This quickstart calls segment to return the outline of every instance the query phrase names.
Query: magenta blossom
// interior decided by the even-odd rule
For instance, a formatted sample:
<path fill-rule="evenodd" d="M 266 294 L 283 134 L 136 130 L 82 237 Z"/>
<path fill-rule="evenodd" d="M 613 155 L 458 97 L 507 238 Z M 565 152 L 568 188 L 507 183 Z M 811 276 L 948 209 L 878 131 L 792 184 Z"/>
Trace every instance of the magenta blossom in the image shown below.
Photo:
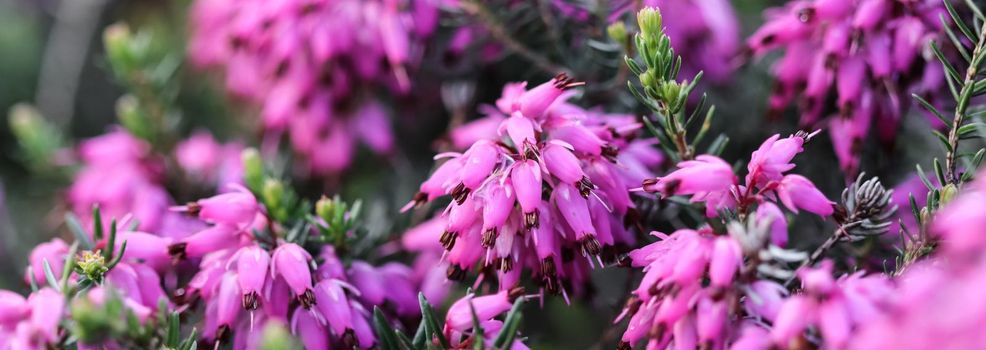
<path fill-rule="evenodd" d="M 430 222 L 405 243 L 416 243 L 430 237 L 446 249 L 444 259 L 450 263 L 448 277 L 455 279 L 479 265 L 496 267 L 501 291 L 513 288 L 523 270 L 534 270 L 533 278 L 550 292 L 563 292 L 562 281 L 584 282 L 585 271 L 599 255 L 612 257 L 616 246 L 633 244 L 634 238 L 629 227 L 636 212 L 628 191 L 632 184 L 652 175 L 644 169 L 660 164 L 663 159 L 652 147 L 653 141 L 636 138 L 641 126 L 630 116 L 600 114 L 567 103 L 570 88 L 581 85 L 562 74 L 527 91 L 525 83 L 507 85 L 495 107 L 487 108 L 488 117 L 472 123 L 493 126 L 487 120 L 499 120 L 499 127 L 490 133 L 483 133 L 463 153 L 446 153 L 435 158 L 447 158 L 420 187 L 420 191 L 404 209 L 447 195 L 453 200 L 440 217 L 441 222 Z M 585 257 L 581 259 L 561 259 L 569 253 Z M 623 162 L 636 166 L 632 168 L 622 166 Z"/>
<path fill-rule="evenodd" d="M 192 63 L 200 67 L 214 67 L 224 71 L 226 87 L 232 94 L 256 105 L 260 111 L 264 135 L 268 142 L 275 142 L 286 135 L 293 149 L 300 157 L 304 170 L 317 174 L 337 173 L 349 167 L 354 155 L 358 140 L 377 153 L 386 154 L 392 152 L 394 140 L 390 130 L 390 112 L 373 97 L 376 87 L 384 87 L 397 94 L 407 94 L 411 88 L 411 74 L 423 55 L 424 40 L 432 35 L 438 23 L 439 11 L 437 2 L 426 0 L 403 1 L 359 0 L 312 2 L 289 0 L 273 6 L 263 1 L 198 0 L 193 4 L 191 14 L 192 32 L 188 53 Z"/>
<path fill-rule="evenodd" d="M 782 112 L 792 101 L 799 100 L 802 126 L 813 128 L 823 123 L 828 125 L 835 150 L 844 171 L 851 175 L 859 171 L 858 159 L 862 143 L 872 127 L 884 143 L 892 144 L 902 116 L 910 104 L 910 94 L 917 94 L 936 104 L 944 97 L 943 71 L 932 55 L 924 54 L 931 42 L 944 38 L 939 16 L 948 16 L 941 1 L 929 0 L 911 1 L 889 0 L 799 0 L 765 12 L 768 21 L 747 40 L 748 48 L 756 57 L 783 48 L 784 54 L 772 69 L 776 84 L 768 106 L 774 114 Z M 825 105 L 830 92 L 837 95 L 836 106 Z M 936 118 L 930 117 L 933 125 L 941 125 Z"/>
<path fill-rule="evenodd" d="M 794 174 L 784 174 L 795 167 L 791 160 L 803 150 L 803 144 L 815 134 L 800 133 L 784 138 L 774 135 L 763 143 L 759 149 L 752 154 L 744 184 L 740 184 L 738 176 L 732 172 L 732 167 L 718 157 L 701 155 L 694 160 L 684 161 L 678 164 L 678 168 L 665 176 L 643 181 L 642 190 L 649 192 L 660 193 L 664 196 L 681 195 L 691 195 L 691 202 L 705 202 L 706 214 L 710 217 L 717 216 L 719 210 L 734 210 L 745 213 L 751 210 L 752 204 L 763 208 L 758 210 L 758 217 L 771 219 L 779 225 L 784 218 L 779 212 L 775 203 L 779 202 L 793 212 L 804 210 L 824 217 L 833 214 L 833 203 L 829 200 L 805 177 Z M 778 234 L 774 238 L 774 242 L 787 241 Z"/>

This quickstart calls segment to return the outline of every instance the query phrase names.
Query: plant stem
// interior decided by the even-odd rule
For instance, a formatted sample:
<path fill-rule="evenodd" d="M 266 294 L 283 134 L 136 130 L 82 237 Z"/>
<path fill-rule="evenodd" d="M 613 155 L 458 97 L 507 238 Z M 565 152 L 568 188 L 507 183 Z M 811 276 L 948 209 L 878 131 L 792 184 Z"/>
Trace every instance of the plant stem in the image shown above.
<path fill-rule="evenodd" d="M 848 234 L 847 227 L 854 222 L 848 222 L 850 223 L 841 224 L 835 231 L 822 245 L 815 249 L 807 259 L 799 265 L 796 271 L 806 267 L 813 266 L 829 250 L 840 240 Z M 786 281 L 783 286 L 788 287 L 797 277 L 792 277 Z"/>
<path fill-rule="evenodd" d="M 948 138 L 950 149 L 946 155 L 946 181 L 953 184 L 958 184 L 959 178 L 956 174 L 956 158 L 959 139 L 959 129 L 964 122 L 966 110 L 968 109 L 973 92 L 975 83 L 975 79 L 979 72 L 978 67 L 983 58 L 980 56 L 984 55 L 984 43 L 986 43 L 986 23 L 984 23 L 980 31 L 978 40 L 971 56 L 971 61 L 969 66 L 966 71 L 965 77 L 958 98 L 951 127 L 949 131 Z"/>
<path fill-rule="evenodd" d="M 468 13 L 479 18 L 483 23 L 493 38 L 502 43 L 508 49 L 531 62 L 540 69 L 551 74 L 556 74 L 562 72 L 570 74 L 571 71 L 552 62 L 550 60 L 530 49 L 523 44 L 515 40 L 480 1 L 472 0 L 460 1 L 460 7 Z"/>

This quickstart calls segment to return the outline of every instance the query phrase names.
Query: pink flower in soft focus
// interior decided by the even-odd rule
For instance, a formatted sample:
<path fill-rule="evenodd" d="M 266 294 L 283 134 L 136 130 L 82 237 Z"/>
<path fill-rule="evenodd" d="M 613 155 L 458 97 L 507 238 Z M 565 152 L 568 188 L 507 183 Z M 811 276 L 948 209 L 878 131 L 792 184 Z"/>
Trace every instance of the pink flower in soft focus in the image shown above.
<path fill-rule="evenodd" d="M 297 335 L 299 339 L 306 349 L 329 349 L 328 337 L 325 336 L 326 330 L 321 323 L 317 320 L 313 314 L 303 309 L 300 309 L 295 311 L 292 317 L 291 326 L 293 333 Z"/>
<path fill-rule="evenodd" d="M 715 240 L 711 254 L 709 268 L 709 276 L 712 284 L 718 286 L 725 286 L 731 284 L 736 273 L 738 273 L 742 260 L 742 252 L 739 244 L 731 238 L 724 237 L 720 237 Z"/>
<path fill-rule="evenodd" d="M 513 306 L 513 301 L 517 296 L 513 295 L 508 291 L 501 291 L 495 294 L 484 296 L 478 296 L 468 295 L 455 302 L 449 309 L 446 315 L 445 330 L 446 335 L 454 331 L 461 332 L 472 328 L 473 322 L 473 310 L 475 310 L 476 317 L 480 320 L 487 320 L 495 317 L 509 310 Z"/>
<path fill-rule="evenodd" d="M 801 125 L 808 126 L 822 122 L 829 125 L 834 146 L 842 168 L 852 177 L 858 170 L 859 144 L 873 127 L 884 145 L 892 145 L 901 119 L 911 104 L 904 96 L 914 93 L 937 105 L 948 96 L 935 79 L 924 79 L 932 71 L 941 79 L 940 64 L 930 55 L 919 54 L 932 42 L 945 39 L 938 16 L 948 14 L 940 1 L 916 1 L 900 7 L 900 1 L 884 0 L 847 1 L 843 0 L 798 0 L 765 11 L 766 22 L 747 40 L 747 47 L 756 58 L 775 50 L 783 50 L 783 55 L 774 66 L 773 72 L 776 82 L 769 101 L 770 115 L 780 115 L 790 104 L 797 104 L 801 110 Z M 835 105 L 828 105 L 827 101 L 835 101 Z"/>
<path fill-rule="evenodd" d="M 259 208 L 256 199 L 250 191 L 240 186 L 236 186 L 235 191 L 221 194 L 208 198 L 200 200 L 189 206 L 188 210 L 196 213 L 203 220 L 211 223 L 232 225 L 239 227 L 249 226 L 253 221 Z"/>
<path fill-rule="evenodd" d="M 59 238 L 53 238 L 51 241 L 45 242 L 38 245 L 33 248 L 29 256 L 29 269 L 25 273 L 25 282 L 30 284 L 30 278 L 39 284 L 43 284 L 46 279 L 43 265 L 46 260 L 52 271 L 62 272 L 65 262 L 65 258 L 68 253 L 69 248 L 67 244 Z"/>
<path fill-rule="evenodd" d="M 265 139 L 286 136 L 299 156 L 299 171 L 304 175 L 323 175 L 344 170 L 351 164 L 360 140 L 376 153 L 387 154 L 392 151 L 394 141 L 389 119 L 391 112 L 384 109 L 371 91 L 387 91 L 398 96 L 413 93 L 411 80 L 425 49 L 425 40 L 434 34 L 440 12 L 437 4 L 430 0 L 396 2 L 379 0 L 346 0 L 315 4 L 288 2 L 272 5 L 262 1 L 197 0 L 192 5 L 190 19 L 192 31 L 188 53 L 193 64 L 203 68 L 217 68 L 225 73 L 226 88 L 234 95 L 244 99 L 260 111 Z M 336 152 L 323 152 L 329 147 Z"/>
<path fill-rule="evenodd" d="M 804 331 L 814 320 L 811 316 L 815 315 L 815 305 L 807 296 L 795 295 L 786 300 L 778 311 L 777 316 L 773 323 L 773 327 L 771 331 L 771 336 L 772 341 L 782 346 L 786 346 Z"/>
<path fill-rule="evenodd" d="M 756 215 L 758 220 L 770 222 L 770 228 L 771 236 L 770 241 L 775 245 L 782 247 L 786 246 L 788 241 L 788 226 L 787 219 L 785 215 L 776 204 L 769 202 L 759 204 Z"/>
<path fill-rule="evenodd" d="M 977 183 L 979 188 L 966 190 L 964 194 L 953 201 L 935 216 L 931 224 L 931 232 L 941 238 L 943 247 L 946 251 L 958 253 L 965 252 L 980 252 L 986 245 L 986 237 L 981 230 L 986 224 L 986 206 L 982 205 L 986 202 L 986 196 L 981 185 Z"/>
<path fill-rule="evenodd" d="M 316 306 L 321 315 L 325 319 L 325 323 L 335 334 L 340 335 L 353 328 L 352 323 L 352 311 L 350 307 L 350 302 L 339 282 L 332 280 L 324 280 L 316 284 L 314 294 L 317 302 Z"/>
<path fill-rule="evenodd" d="M 67 200 L 76 216 L 80 217 L 84 227 L 90 227 L 93 207 L 98 206 L 104 219 L 104 231 L 108 231 L 111 217 L 121 221 L 130 214 L 139 222 L 138 229 L 152 231 L 159 230 L 168 212 L 162 209 L 167 208 L 172 202 L 162 183 L 163 162 L 150 153 L 150 145 L 121 129 L 115 129 L 109 133 L 82 142 L 78 148 L 79 157 L 82 162 L 82 167 L 68 190 Z"/>
<path fill-rule="evenodd" d="M 242 183 L 243 168 L 240 156 L 244 148 L 243 144 L 237 143 L 219 144 L 210 133 L 203 131 L 197 131 L 192 136 L 176 145 L 174 153 L 179 166 L 194 180 L 215 186 L 233 183 Z"/>
<path fill-rule="evenodd" d="M 30 326 L 33 332 L 41 336 L 47 343 L 52 344 L 59 340 L 58 327 L 64 316 L 65 306 L 65 299 L 62 294 L 50 288 L 43 288 L 34 293 L 28 298 L 27 302 L 31 309 Z"/>
<path fill-rule="evenodd" d="M 222 338 L 222 334 L 229 331 L 236 326 L 241 309 L 241 292 L 236 273 L 231 272 L 224 275 L 219 285 L 219 292 L 215 299 L 216 307 L 216 324 L 219 326 L 217 338 Z"/>
<path fill-rule="evenodd" d="M 127 245 L 124 255 L 124 261 L 137 262 L 141 262 L 160 270 L 170 265 L 171 259 L 168 248 L 171 243 L 171 239 L 143 232 L 131 231 L 119 232 L 115 242 L 117 251 L 121 249 L 125 241 Z"/>
<path fill-rule="evenodd" d="M 25 298 L 18 294 L 7 290 L 0 290 L 0 328 L 10 328 L 11 325 L 19 321 L 29 314 L 31 309 Z"/>
<path fill-rule="evenodd" d="M 776 318 L 787 294 L 787 290 L 781 285 L 772 281 L 760 280 L 751 284 L 744 306 L 749 314 L 773 322 Z"/>

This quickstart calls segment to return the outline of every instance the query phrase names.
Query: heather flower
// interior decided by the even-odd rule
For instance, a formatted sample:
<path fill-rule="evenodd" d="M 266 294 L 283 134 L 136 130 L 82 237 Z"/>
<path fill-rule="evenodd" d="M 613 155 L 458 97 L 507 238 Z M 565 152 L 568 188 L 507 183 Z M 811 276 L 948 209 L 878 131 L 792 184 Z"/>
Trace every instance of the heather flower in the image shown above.
<path fill-rule="evenodd" d="M 843 170 L 850 174 L 858 173 L 861 144 L 873 126 L 883 143 L 892 143 L 901 118 L 911 104 L 907 102 L 911 93 L 917 94 L 937 104 L 944 95 L 941 90 L 943 76 L 932 55 L 922 54 L 931 42 L 942 37 L 942 25 L 938 17 L 946 11 L 940 1 L 924 1 L 870 0 L 857 2 L 834 0 L 800 0 L 766 12 L 767 22 L 747 40 L 748 49 L 757 57 L 782 48 L 785 53 L 774 66 L 775 87 L 769 102 L 771 113 L 780 113 L 797 98 L 801 112 L 801 125 L 811 127 L 824 123 L 829 125 L 833 144 Z M 835 106 L 826 105 L 826 99 L 833 91 L 837 97 Z M 930 118 L 932 125 L 940 125 L 936 118 Z"/>
<path fill-rule="evenodd" d="M 69 247 L 65 242 L 59 238 L 53 238 L 52 240 L 40 244 L 34 247 L 29 256 L 29 267 L 25 273 L 25 282 L 29 282 L 32 279 L 37 282 L 45 281 L 45 274 L 43 265 L 46 260 L 53 271 L 62 271 L 65 262 L 63 257 L 68 253 Z"/>
<path fill-rule="evenodd" d="M 272 278 L 276 278 L 280 276 L 288 285 L 300 303 L 307 309 L 315 302 L 312 290 L 312 283 L 308 265 L 312 258 L 310 254 L 300 247 L 291 243 L 280 245 L 273 253 L 270 268 Z"/>
<path fill-rule="evenodd" d="M 779 308 L 770 331 L 770 339 L 778 347 L 789 347 L 796 343 L 803 341 L 804 333 L 809 326 L 816 327 L 821 335 L 821 340 L 827 348 L 845 349 L 856 330 L 882 314 L 883 305 L 893 302 L 890 297 L 895 291 L 890 279 L 883 275 L 877 274 L 866 275 L 863 271 L 837 279 L 832 278 L 832 266 L 830 262 L 825 262 L 815 269 L 807 269 L 798 271 L 803 283 L 803 293 L 788 297 Z"/>
<path fill-rule="evenodd" d="M 470 336 L 472 341 L 476 341 L 473 326 L 473 311 L 483 330 L 484 339 L 481 340 L 488 346 L 492 346 L 496 336 L 502 327 L 502 322 L 495 318 L 511 309 L 516 299 L 522 297 L 523 289 L 514 289 L 509 291 L 503 290 L 491 295 L 479 296 L 469 294 L 458 300 L 450 307 L 446 316 L 444 331 L 445 337 L 450 340 L 452 347 L 458 347 L 467 344 L 462 340 L 463 336 Z M 508 348 L 518 350 L 527 348 L 520 339 L 516 339 Z"/>
<path fill-rule="evenodd" d="M 419 311 L 416 292 L 422 282 L 409 267 L 395 263 L 376 266 L 357 260 L 345 263 L 337 257 L 333 246 L 325 245 L 314 255 L 297 243 L 275 238 L 269 240 L 255 232 L 271 229 L 266 223 L 257 227 L 257 222 L 268 223 L 267 210 L 247 190 L 242 189 L 193 202 L 187 209 L 197 209 L 198 220 L 210 221 L 212 225 L 162 248 L 178 261 L 188 259 L 198 266 L 190 281 L 179 289 L 180 303 L 184 307 L 193 307 L 196 300 L 202 300 L 204 305 L 203 338 L 211 343 L 250 347 L 258 341 L 252 330 L 273 322 L 290 323 L 291 332 L 307 344 L 341 344 L 347 347 L 355 345 L 372 347 L 376 340 L 369 322 L 370 313 L 365 310 L 375 306 L 386 307 L 401 316 L 414 317 Z M 209 206 L 216 206 L 210 214 L 204 209 Z M 308 234 L 318 235 L 314 230 Z"/>
<path fill-rule="evenodd" d="M 131 213 L 138 222 L 140 230 L 156 231 L 161 228 L 171 200 L 161 183 L 161 164 L 150 154 L 150 145 L 122 130 L 114 130 L 104 135 L 82 142 L 78 148 L 78 154 L 83 166 L 68 191 L 67 200 L 73 210 L 86 226 L 91 227 L 90 219 L 93 206 L 98 205 L 104 217 L 121 219 Z"/>
<path fill-rule="evenodd" d="M 272 143 L 286 136 L 308 172 L 316 174 L 337 173 L 349 167 L 358 142 L 362 142 L 378 154 L 389 154 L 393 147 L 388 110 L 372 96 L 375 88 L 382 87 L 396 94 L 407 94 L 411 87 L 411 75 L 422 55 L 424 40 L 432 36 L 438 21 L 438 7 L 434 1 L 417 0 L 404 2 L 351 0 L 316 3 L 289 1 L 273 6 L 262 1 L 199 0 L 193 4 L 191 13 L 192 33 L 188 52 L 192 63 L 200 67 L 214 67 L 224 72 L 226 87 L 232 94 L 258 106 L 265 138 Z"/>
<path fill-rule="evenodd" d="M 631 266 L 644 268 L 644 276 L 616 322 L 629 316 L 629 323 L 622 337 L 619 348 L 628 349 L 643 339 L 649 339 L 648 346 L 666 347 L 671 342 L 681 345 L 724 347 L 727 339 L 727 323 L 731 323 L 727 305 L 740 297 L 738 290 L 732 287 L 743 261 L 743 257 L 740 246 L 733 238 L 726 236 L 715 238 L 707 228 L 697 231 L 684 229 L 669 235 L 654 232 L 662 240 L 632 251 L 629 255 Z M 701 279 L 705 275 L 710 276 L 711 284 L 704 286 Z"/>
<path fill-rule="evenodd" d="M 430 221 L 408 232 L 405 244 L 421 245 L 430 236 L 445 248 L 444 260 L 449 261 L 448 278 L 459 279 L 478 265 L 496 267 L 500 291 L 512 289 L 525 269 L 533 270 L 533 278 L 550 292 L 568 292 L 561 286 L 570 282 L 575 290 L 585 279 L 585 269 L 601 256 L 612 257 L 616 246 L 632 244 L 635 239 L 629 228 L 635 209 L 629 196 L 630 180 L 653 176 L 645 169 L 658 165 L 663 159 L 656 150 L 647 148 L 653 141 L 636 138 L 641 125 L 630 116 L 604 114 L 582 109 L 567 102 L 570 88 L 582 85 L 561 73 L 550 81 L 527 90 L 525 83 L 508 84 L 494 106 L 486 107 L 487 117 L 473 123 L 494 127 L 485 120 L 499 120 L 499 126 L 491 133 L 469 132 L 483 137 L 475 140 L 463 153 L 446 153 L 435 158 L 447 158 L 420 187 L 419 192 L 404 209 L 448 195 L 453 200 L 440 216 L 440 221 Z M 560 257 L 570 253 L 586 258 L 564 261 Z M 632 173 L 620 164 L 625 161 L 637 166 Z"/>
<path fill-rule="evenodd" d="M 59 326 L 65 315 L 65 297 L 59 292 L 51 288 L 42 288 L 30 294 L 26 299 L 12 292 L 6 291 L 0 291 L 3 310 L 3 320 L 0 324 L 0 347 L 14 349 L 41 349 L 56 345 L 60 339 L 62 331 Z"/>
<path fill-rule="evenodd" d="M 833 204 L 805 177 L 795 174 L 784 174 L 796 167 L 791 161 L 803 148 L 804 143 L 814 135 L 800 132 L 785 138 L 775 135 L 765 141 L 757 151 L 753 152 L 743 185 L 728 163 L 717 157 L 709 155 L 698 155 L 696 159 L 680 162 L 677 169 L 662 177 L 644 180 L 641 189 L 648 192 L 660 193 L 664 196 L 681 195 L 691 195 L 691 202 L 704 202 L 707 216 L 714 217 L 722 210 L 734 210 L 744 214 L 750 211 L 753 204 L 763 208 L 757 211 L 759 217 L 772 219 L 775 225 L 786 225 L 785 220 L 776 205 L 778 201 L 796 214 L 799 210 L 805 210 L 821 216 L 830 216 L 833 212 Z M 780 244 L 787 240 L 780 235 L 783 226 L 776 226 L 773 241 Z"/>
<path fill-rule="evenodd" d="M 244 148 L 242 144 L 236 142 L 225 144 L 218 143 L 209 132 L 199 131 L 194 133 L 187 139 L 177 144 L 174 151 L 176 160 L 181 169 L 197 182 L 208 184 L 212 187 L 218 187 L 219 184 L 242 183 L 243 171 L 242 163 L 240 156 Z"/>
<path fill-rule="evenodd" d="M 138 230 L 178 239 L 200 227 L 201 223 L 166 209 L 175 203 L 164 187 L 166 167 L 163 156 L 152 152 L 151 146 L 122 129 L 114 129 L 108 133 L 82 142 L 77 149 L 78 159 L 83 164 L 68 190 L 67 203 L 85 227 L 91 227 L 91 214 L 94 206 L 98 206 L 103 216 L 104 232 L 108 231 L 109 219 L 114 218 L 123 226 L 124 221 L 136 222 Z M 175 155 L 179 169 L 173 169 L 186 173 L 205 184 L 215 186 L 221 181 L 239 184 L 242 171 L 238 156 L 231 155 L 243 147 L 236 143 L 218 144 L 206 133 L 200 132 L 176 146 Z"/>

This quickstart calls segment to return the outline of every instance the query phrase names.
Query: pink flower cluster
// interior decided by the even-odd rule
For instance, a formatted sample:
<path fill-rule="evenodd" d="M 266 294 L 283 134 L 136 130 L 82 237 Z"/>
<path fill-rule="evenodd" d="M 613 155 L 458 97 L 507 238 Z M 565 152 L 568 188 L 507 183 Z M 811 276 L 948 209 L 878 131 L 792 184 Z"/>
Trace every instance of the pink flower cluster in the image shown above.
<path fill-rule="evenodd" d="M 20 295 L 10 291 L 0 290 L 0 348 L 9 349 L 46 349 L 49 345 L 56 344 L 60 337 L 59 326 L 66 309 L 64 296 L 56 290 L 49 288 L 43 288 L 33 293 L 26 299 Z"/>
<path fill-rule="evenodd" d="M 934 218 L 931 225 L 931 231 L 940 241 L 937 254 L 906 269 L 904 274 L 898 277 L 898 290 L 887 313 L 882 317 L 869 323 L 861 330 L 857 341 L 858 349 L 877 348 L 917 349 L 935 348 L 968 349 L 979 347 L 986 341 L 982 330 L 986 325 L 986 305 L 979 296 L 986 281 L 986 240 L 981 229 L 986 222 L 986 183 L 981 174 L 975 182 L 964 187 L 961 195 L 942 209 Z"/>
<path fill-rule="evenodd" d="M 138 228 L 148 230 L 157 230 L 164 226 L 167 220 L 162 215 L 172 203 L 170 196 L 163 187 L 164 167 L 162 160 L 151 151 L 150 145 L 121 129 L 117 129 L 100 136 L 82 142 L 77 149 L 78 158 L 82 166 L 67 193 L 67 200 L 73 212 L 87 223 L 94 205 L 98 205 L 105 217 L 121 219 L 129 213 L 139 220 Z"/>
<path fill-rule="evenodd" d="M 739 234 L 731 230 L 728 236 L 715 236 L 708 228 L 696 231 L 685 229 L 670 235 L 654 233 L 663 240 L 631 252 L 631 265 L 644 268 L 645 275 L 620 318 L 630 315 L 630 320 L 622 339 L 621 348 L 629 348 L 643 339 L 648 339 L 648 348 L 665 348 L 672 344 L 677 348 L 692 348 L 762 350 L 777 348 L 799 348 L 808 342 L 809 334 L 822 336 L 819 342 L 832 349 L 845 349 L 859 330 L 871 322 L 887 316 L 887 307 L 894 299 L 895 288 L 890 279 L 882 274 L 866 275 L 863 271 L 834 280 L 831 262 L 824 262 L 821 267 L 804 269 L 797 272 L 804 285 L 799 293 L 789 296 L 786 288 L 773 281 L 756 277 L 754 268 L 745 257 L 755 257 L 757 252 L 742 244 Z"/>
<path fill-rule="evenodd" d="M 781 300 L 783 288 L 778 285 L 767 290 L 752 290 L 746 299 L 748 315 L 754 322 L 746 322 L 732 349 L 747 349 L 797 348 L 802 344 L 807 344 L 809 336 L 819 336 L 819 342 L 829 349 L 847 349 L 859 330 L 875 320 L 886 316 L 886 307 L 895 297 L 895 287 L 887 276 L 880 274 L 867 275 L 862 271 L 836 279 L 832 275 L 832 265 L 830 261 L 824 261 L 819 268 L 807 268 L 798 272 L 803 285 L 801 292 Z M 769 323 L 770 327 L 762 326 Z"/>
<path fill-rule="evenodd" d="M 897 131 L 901 116 L 908 107 L 911 94 L 918 94 L 933 102 L 944 96 L 944 74 L 941 66 L 927 51 L 932 40 L 942 37 L 941 15 L 948 16 L 941 1 L 933 0 L 908 1 L 894 0 L 800 0 L 766 12 L 767 22 L 747 40 L 749 48 L 756 56 L 782 47 L 785 51 L 783 56 L 774 66 L 775 88 L 769 102 L 769 108 L 776 113 L 781 112 L 800 95 L 801 125 L 815 128 L 831 110 L 825 101 L 833 90 L 837 96 L 837 114 L 826 121 L 841 167 L 849 173 L 858 172 L 861 144 L 873 126 L 884 143 L 891 143 Z M 931 123 L 939 123 L 934 117 Z"/>
<path fill-rule="evenodd" d="M 465 336 L 473 342 L 477 341 L 473 321 L 473 311 L 480 322 L 484 337 L 482 340 L 487 348 L 493 348 L 495 338 L 503 326 L 503 322 L 494 318 L 511 309 L 515 300 L 522 297 L 523 290 L 519 287 L 511 290 L 503 290 L 491 295 L 479 296 L 469 294 L 461 298 L 451 305 L 447 314 L 443 331 L 446 338 L 450 340 L 450 345 L 454 348 L 464 348 L 469 344 L 461 340 Z M 515 340 L 505 349 L 516 350 L 525 350 L 529 348 L 519 340 Z"/>
<path fill-rule="evenodd" d="M 629 324 L 621 339 L 620 349 L 629 349 L 642 340 L 649 339 L 647 347 L 655 349 L 666 348 L 673 342 L 676 348 L 689 349 L 701 346 L 717 349 L 724 348 L 734 321 L 730 319 L 730 309 L 740 296 L 733 284 L 739 277 L 743 260 L 743 248 L 736 240 L 728 236 L 715 237 L 709 229 L 693 230 L 683 229 L 668 235 L 654 232 L 662 240 L 632 251 L 629 256 L 633 267 L 644 267 L 645 274 L 618 320 L 630 315 Z M 702 282 L 706 275 L 710 281 L 707 285 Z"/>
<path fill-rule="evenodd" d="M 691 195 L 691 202 L 704 202 L 707 216 L 715 217 L 723 210 L 737 211 L 743 215 L 754 205 L 758 206 L 756 216 L 771 220 L 775 226 L 775 244 L 783 246 L 787 238 L 779 234 L 787 225 L 783 215 L 775 203 L 779 201 L 790 210 L 796 213 L 801 209 L 822 216 L 833 214 L 833 204 L 805 177 L 795 174 L 784 174 L 794 168 L 793 158 L 802 151 L 804 143 L 815 135 L 800 132 L 785 138 L 775 135 L 768 139 L 753 153 L 747 166 L 747 174 L 742 185 L 730 165 L 718 157 L 700 154 L 695 160 L 684 161 L 678 164 L 678 169 L 664 176 L 644 181 L 642 189 L 648 192 L 659 193 L 664 196 Z"/>
<path fill-rule="evenodd" d="M 360 140 L 377 153 L 389 153 L 394 145 L 386 109 L 372 97 L 374 86 L 382 86 L 398 93 L 408 93 L 411 83 L 408 73 L 422 53 L 422 39 L 430 37 L 438 24 L 439 10 L 435 1 L 415 0 L 278 1 L 275 5 L 265 1 L 199 0 L 193 6 L 191 18 L 193 30 L 189 52 L 192 62 L 200 66 L 215 66 L 225 70 L 226 86 L 230 92 L 260 106 L 264 130 L 269 140 L 275 141 L 285 134 L 289 137 L 294 151 L 301 155 L 310 170 L 318 174 L 335 173 L 347 168 L 352 159 L 356 141 Z"/>
<path fill-rule="evenodd" d="M 398 316 L 415 316 L 419 311 L 416 291 L 420 288 L 413 279 L 415 273 L 404 265 L 392 263 L 377 267 L 361 261 L 353 261 L 347 269 L 336 255 L 333 246 L 325 245 L 315 257 L 297 244 L 280 240 L 262 241 L 250 232 L 265 230 L 270 224 L 251 193 L 243 189 L 194 202 L 184 208 L 211 225 L 182 239 L 158 246 L 141 257 L 144 261 L 159 258 L 178 261 L 189 260 L 197 262 L 197 272 L 188 284 L 177 291 L 182 303 L 193 305 L 196 300 L 203 300 L 205 316 L 204 339 L 217 342 L 232 342 L 237 349 L 254 343 L 252 328 L 269 321 L 291 324 L 293 332 L 311 349 L 327 348 L 330 344 L 370 348 L 376 341 L 369 319 L 369 307 L 388 305 Z"/>
<path fill-rule="evenodd" d="M 691 195 L 691 202 L 703 202 L 710 219 L 728 211 L 753 220 L 753 227 L 729 224 L 728 235 L 718 235 L 708 226 L 696 230 L 682 229 L 670 235 L 654 232 L 659 241 L 630 252 L 629 257 L 631 266 L 644 268 L 644 276 L 618 320 L 630 316 L 630 321 L 621 341 L 621 348 L 629 348 L 644 339 L 648 339 L 648 348 L 664 348 L 674 343 L 675 348 L 702 348 L 722 349 L 741 338 L 739 330 L 753 324 L 743 319 L 735 306 L 742 305 L 750 314 L 773 321 L 787 290 L 777 283 L 757 277 L 757 262 L 766 258 L 760 253 L 770 245 L 783 246 L 788 241 L 787 219 L 776 202 L 780 202 L 791 211 L 805 210 L 821 216 L 832 215 L 834 205 L 807 179 L 799 175 L 785 173 L 795 168 L 792 159 L 803 150 L 803 145 L 812 135 L 799 133 L 786 138 L 775 135 L 768 139 L 752 154 L 743 185 L 727 163 L 717 157 L 705 155 L 678 164 L 678 168 L 665 176 L 644 181 L 643 190 L 669 195 Z"/>
<path fill-rule="evenodd" d="M 184 172 L 186 178 L 193 184 L 209 189 L 219 188 L 219 184 L 242 182 L 242 165 L 239 159 L 244 145 L 235 142 L 226 144 L 218 143 L 209 133 L 199 132 L 178 144 L 174 152 L 174 164 L 169 164 L 166 160 L 167 156 L 154 152 L 148 143 L 121 129 L 116 129 L 108 133 L 82 142 L 77 149 L 78 160 L 83 164 L 67 193 L 67 201 L 71 209 L 86 227 L 91 227 L 92 208 L 97 205 L 105 218 L 104 224 L 108 225 L 111 219 L 136 221 L 138 230 L 153 232 L 159 235 L 173 237 L 183 236 L 199 224 L 167 209 L 174 204 L 174 200 L 164 187 L 166 172 Z"/>
<path fill-rule="evenodd" d="M 550 292 L 565 292 L 564 282 L 578 288 L 586 279 L 591 262 L 609 247 L 634 244 L 634 234 L 627 227 L 634 215 L 634 206 L 628 192 L 630 185 L 652 176 L 647 169 L 660 163 L 662 159 L 650 140 L 636 138 L 640 125 L 630 116 L 608 115 L 583 109 L 566 102 L 569 88 L 580 85 L 563 74 L 528 90 L 525 83 L 507 84 L 495 108 L 489 108 L 487 116 L 453 131 L 451 137 L 455 146 L 469 146 L 465 152 L 441 154 L 435 158 L 447 158 L 420 187 L 420 191 L 405 209 L 446 196 L 453 200 L 439 217 L 427 224 L 432 228 L 418 238 L 440 243 L 448 252 L 443 256 L 450 263 L 449 278 L 459 278 L 478 264 L 499 269 L 500 290 L 509 290 L 515 286 L 523 270 L 530 269 L 536 281 Z M 574 259 L 581 254 L 586 260 Z"/>
<path fill-rule="evenodd" d="M 166 255 L 147 253 L 162 249 L 170 239 L 139 232 L 121 233 L 114 245 L 118 252 L 126 241 L 127 247 L 124 259 L 105 274 L 101 285 L 90 288 L 84 292 L 87 299 L 94 304 L 100 305 L 104 303 L 109 289 L 119 294 L 125 307 L 134 314 L 139 322 L 144 323 L 164 304 L 169 311 L 174 307 L 164 289 L 163 277 L 172 273 Z M 31 294 L 26 300 L 16 293 L 0 290 L 0 342 L 0 348 L 23 349 L 42 349 L 55 344 L 62 338 L 60 323 L 67 313 L 66 296 L 50 287 L 44 287 Z M 56 276 L 61 273 L 69 253 L 68 245 L 58 237 L 51 241 L 37 246 L 32 250 L 26 279 L 28 284 L 45 285 L 44 263 L 47 262 Z M 71 286 L 77 283 L 79 276 L 74 272 L 67 278 Z M 107 236 L 95 244 L 98 248 L 107 249 Z M 87 258 L 84 252 L 82 259 Z"/>

